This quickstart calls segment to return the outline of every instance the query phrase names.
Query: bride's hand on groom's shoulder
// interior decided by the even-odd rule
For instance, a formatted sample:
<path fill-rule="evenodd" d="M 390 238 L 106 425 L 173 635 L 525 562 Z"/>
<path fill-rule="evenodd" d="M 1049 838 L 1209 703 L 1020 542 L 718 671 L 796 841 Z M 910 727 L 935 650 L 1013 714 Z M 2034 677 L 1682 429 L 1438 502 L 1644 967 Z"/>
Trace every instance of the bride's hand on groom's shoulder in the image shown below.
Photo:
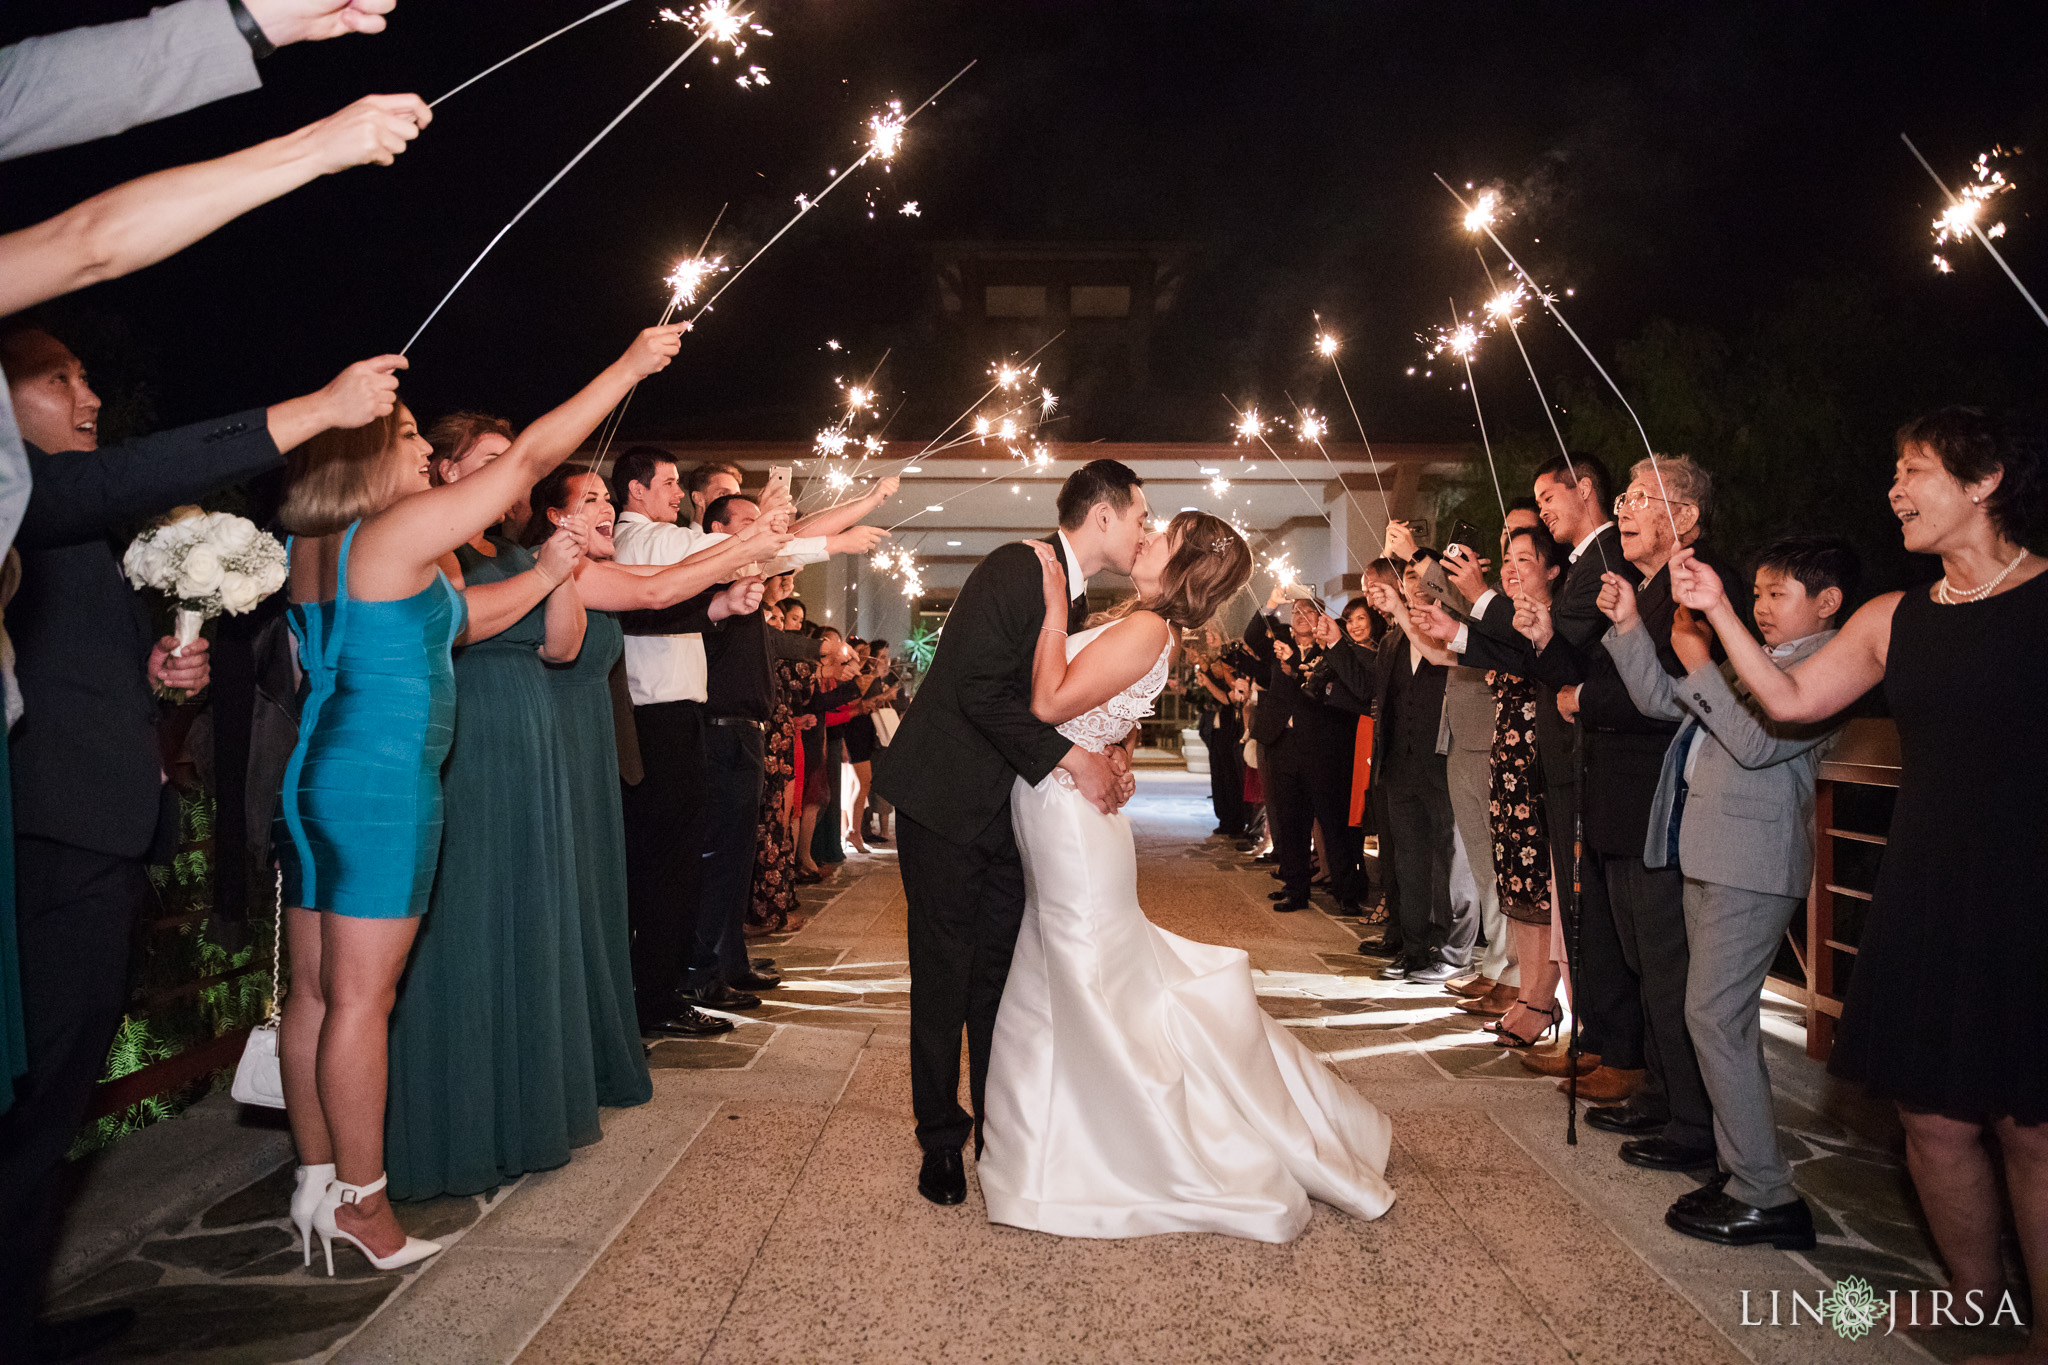
<path fill-rule="evenodd" d="M 1058 620 L 1063 626 L 1067 618 L 1068 595 L 1063 565 L 1053 548 L 1045 542 L 1027 539 L 1023 543 L 1032 548 L 1041 565 L 1042 583 L 1047 609 L 1047 620 Z"/>

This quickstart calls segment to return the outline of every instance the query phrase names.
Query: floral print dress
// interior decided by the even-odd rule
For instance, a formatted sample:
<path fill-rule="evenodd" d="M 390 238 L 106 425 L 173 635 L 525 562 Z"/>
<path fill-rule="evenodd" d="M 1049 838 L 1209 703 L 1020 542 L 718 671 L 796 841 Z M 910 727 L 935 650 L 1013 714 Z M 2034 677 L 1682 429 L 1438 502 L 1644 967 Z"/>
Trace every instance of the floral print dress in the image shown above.
<path fill-rule="evenodd" d="M 807 661 L 777 660 L 776 666 L 778 683 L 773 710 L 765 728 L 765 769 L 757 837 L 757 853 L 747 927 L 758 932 L 782 933 L 796 928 L 795 837 L 784 810 L 789 786 L 795 778 L 798 737 L 795 711 L 808 704 L 815 689 L 816 665 Z"/>
<path fill-rule="evenodd" d="M 1549 924 L 1551 915 L 1551 864 L 1535 732 L 1539 691 L 1536 682 L 1493 670 L 1485 676 L 1498 701 L 1496 732 L 1491 753 L 1490 821 L 1493 835 L 1493 855 L 1501 910 L 1510 918 L 1527 924 Z"/>

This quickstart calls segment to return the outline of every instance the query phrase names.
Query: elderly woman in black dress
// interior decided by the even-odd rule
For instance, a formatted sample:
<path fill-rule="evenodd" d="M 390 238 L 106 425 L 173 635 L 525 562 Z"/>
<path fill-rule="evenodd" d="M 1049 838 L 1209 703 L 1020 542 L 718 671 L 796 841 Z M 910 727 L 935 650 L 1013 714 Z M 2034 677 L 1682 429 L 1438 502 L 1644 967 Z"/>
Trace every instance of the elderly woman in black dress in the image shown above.
<path fill-rule="evenodd" d="M 2024 539 L 2040 525 L 2045 477 L 2042 450 L 1975 409 L 1948 408 L 1914 420 L 1899 431 L 1890 501 L 1908 551 L 1941 556 L 1943 575 L 1937 583 L 1879 597 L 1859 610 L 1837 637 L 1791 672 L 1780 672 L 1738 619 L 1713 573 L 1684 550 L 1672 562 L 1674 594 L 1713 624 L 1743 681 L 1775 719 L 1810 722 L 1832 716 L 1881 682 L 1899 731 L 1903 767 L 1888 844 L 1861 941 L 1830 1071 L 1895 1101 L 1906 1130 L 1908 1164 L 1964 1320 L 1976 1304 L 1990 1321 L 2005 1294 L 1999 1250 L 2000 1202 L 1989 1138 L 2000 1152 L 2035 1306 L 2028 1361 L 2048 1351 L 2048 944 L 2048 710 L 2048 560 L 2027 550 Z"/>

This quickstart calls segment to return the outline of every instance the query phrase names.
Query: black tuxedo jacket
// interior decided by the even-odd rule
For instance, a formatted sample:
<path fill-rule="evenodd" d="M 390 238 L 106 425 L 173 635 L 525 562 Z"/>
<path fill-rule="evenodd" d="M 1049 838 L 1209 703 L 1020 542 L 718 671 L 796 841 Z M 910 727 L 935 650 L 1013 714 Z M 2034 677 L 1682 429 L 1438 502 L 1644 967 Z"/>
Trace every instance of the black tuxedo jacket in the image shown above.
<path fill-rule="evenodd" d="M 949 613 L 933 662 L 891 742 L 877 751 L 873 761 L 874 787 L 888 802 L 956 844 L 969 844 L 998 816 L 1005 819 L 1013 776 L 1035 785 L 1056 767 L 1073 744 L 1052 726 L 1038 720 L 1030 710 L 1032 665 L 1045 613 L 1041 564 L 1031 547 L 1015 541 L 992 552 L 972 572 Z M 1085 598 L 1071 599 L 1072 582 L 1067 629 L 1077 632 L 1086 620 Z M 1046 536 L 1058 553 L 1058 539 Z"/>
<path fill-rule="evenodd" d="M 92 452 L 47 453 L 27 447 L 34 487 L 16 543 L 23 556 L 23 584 L 7 615 L 26 712 L 10 737 L 15 831 L 118 857 L 141 857 L 150 850 L 162 807 L 162 768 L 156 737 L 157 705 L 145 674 L 154 634 L 149 608 L 123 577 L 116 538 L 151 517 L 277 466 L 281 460 L 261 408 Z"/>

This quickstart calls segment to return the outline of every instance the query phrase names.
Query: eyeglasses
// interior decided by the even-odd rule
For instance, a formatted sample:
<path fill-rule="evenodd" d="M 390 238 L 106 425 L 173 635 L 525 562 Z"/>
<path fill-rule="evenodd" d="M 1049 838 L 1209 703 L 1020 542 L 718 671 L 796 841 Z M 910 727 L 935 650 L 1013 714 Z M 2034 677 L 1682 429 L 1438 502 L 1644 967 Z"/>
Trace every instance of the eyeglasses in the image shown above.
<path fill-rule="evenodd" d="M 1613 504 L 1613 512 L 1618 514 L 1626 510 L 1642 511 L 1647 509 L 1651 501 L 1665 502 L 1667 506 L 1695 506 L 1695 504 L 1682 500 L 1675 500 L 1657 497 L 1642 490 L 1635 490 L 1616 497 Z"/>

